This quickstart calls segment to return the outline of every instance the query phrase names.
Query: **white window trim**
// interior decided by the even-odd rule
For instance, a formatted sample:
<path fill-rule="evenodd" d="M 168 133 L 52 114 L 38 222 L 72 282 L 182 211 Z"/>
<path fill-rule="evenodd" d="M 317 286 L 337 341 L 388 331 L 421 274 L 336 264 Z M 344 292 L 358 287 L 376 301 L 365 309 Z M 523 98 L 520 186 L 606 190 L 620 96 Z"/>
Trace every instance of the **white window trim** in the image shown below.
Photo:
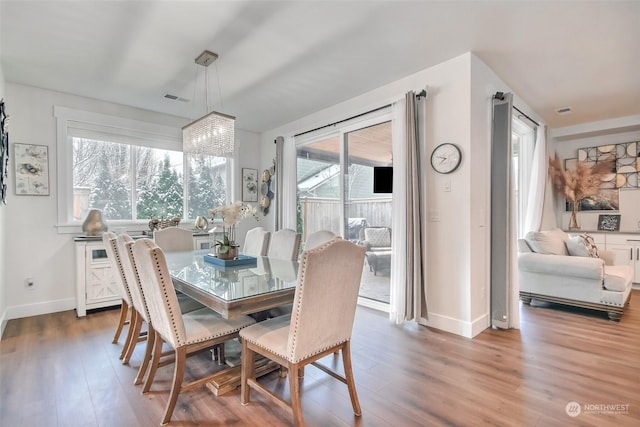
<path fill-rule="evenodd" d="M 182 151 L 182 133 L 180 128 L 102 114 L 84 111 L 54 105 L 54 116 L 57 122 L 57 132 L 56 136 L 57 150 L 57 223 L 58 233 L 81 233 L 81 221 L 74 221 L 70 219 L 73 197 L 70 183 L 73 179 L 72 156 L 72 145 L 69 141 L 71 133 L 78 134 L 85 131 L 97 132 L 112 135 L 117 139 L 125 138 L 150 147 L 169 150 Z M 140 224 L 146 223 L 143 221 L 125 221 L 117 225 Z"/>

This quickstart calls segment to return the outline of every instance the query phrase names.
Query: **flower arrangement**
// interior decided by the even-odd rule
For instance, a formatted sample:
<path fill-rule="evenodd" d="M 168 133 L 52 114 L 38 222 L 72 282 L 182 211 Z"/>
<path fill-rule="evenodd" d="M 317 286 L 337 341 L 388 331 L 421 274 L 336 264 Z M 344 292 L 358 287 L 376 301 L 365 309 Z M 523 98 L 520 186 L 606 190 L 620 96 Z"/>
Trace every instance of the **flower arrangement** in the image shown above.
<path fill-rule="evenodd" d="M 218 217 L 222 219 L 223 235 L 223 239 L 216 242 L 217 252 L 221 258 L 233 258 L 238 255 L 232 252 L 237 252 L 236 237 L 236 225 L 243 219 L 250 217 L 258 219 L 257 208 L 249 204 L 245 204 L 239 201 L 237 201 L 231 204 L 214 208 L 207 210 L 212 220 L 214 220 Z"/>
<path fill-rule="evenodd" d="M 549 174 L 554 188 L 563 195 L 572 204 L 572 211 L 569 226 L 571 228 L 579 228 L 577 222 L 576 213 L 582 200 L 591 197 L 597 197 L 599 193 L 603 179 L 606 175 L 612 173 L 615 159 L 613 157 L 609 157 L 591 166 L 582 161 L 577 161 L 576 165 L 574 170 L 566 170 L 562 167 L 557 154 L 554 157 L 549 159 Z"/>

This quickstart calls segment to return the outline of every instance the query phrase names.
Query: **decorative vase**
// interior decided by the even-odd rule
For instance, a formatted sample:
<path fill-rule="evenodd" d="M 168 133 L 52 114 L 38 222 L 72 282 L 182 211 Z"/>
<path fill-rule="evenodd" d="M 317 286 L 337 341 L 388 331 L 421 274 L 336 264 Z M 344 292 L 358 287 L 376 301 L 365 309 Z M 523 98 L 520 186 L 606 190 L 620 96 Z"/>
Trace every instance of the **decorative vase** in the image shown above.
<path fill-rule="evenodd" d="M 201 216 L 198 216 L 195 220 L 195 221 L 194 225 L 196 229 L 203 230 L 207 228 L 208 226 L 208 222 L 206 218 Z"/>
<path fill-rule="evenodd" d="M 239 250 L 239 246 L 234 243 L 232 241 L 228 247 L 228 250 L 224 253 L 220 252 L 221 246 L 219 245 L 216 246 L 216 257 L 217 257 L 224 260 L 232 260 L 238 257 Z"/>
<path fill-rule="evenodd" d="M 571 202 L 571 212 L 568 226 L 569 230 L 576 230 L 580 229 L 580 227 L 578 221 L 578 214 L 580 210 L 580 201 L 574 201 L 576 202 Z"/>
<path fill-rule="evenodd" d="M 98 236 L 107 231 L 108 227 L 105 220 L 102 218 L 102 214 L 101 210 L 97 209 L 91 209 L 88 214 L 82 225 L 82 231 L 88 236 Z"/>

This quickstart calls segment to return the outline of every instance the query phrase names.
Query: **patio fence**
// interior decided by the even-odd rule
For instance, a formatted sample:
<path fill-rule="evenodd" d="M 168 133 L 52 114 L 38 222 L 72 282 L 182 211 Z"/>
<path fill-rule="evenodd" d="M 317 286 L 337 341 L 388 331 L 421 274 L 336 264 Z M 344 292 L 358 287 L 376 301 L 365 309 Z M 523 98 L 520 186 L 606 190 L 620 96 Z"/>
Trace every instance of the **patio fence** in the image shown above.
<path fill-rule="evenodd" d="M 343 214 L 343 207 L 339 200 L 335 199 L 315 198 L 305 198 L 300 200 L 301 215 L 302 223 L 302 241 L 304 242 L 308 234 L 321 230 L 329 230 L 344 237 L 344 233 L 340 229 L 340 219 Z M 391 198 L 373 198 L 369 199 L 360 199 L 352 201 L 348 204 L 348 218 L 365 218 L 369 226 L 391 226 Z"/>

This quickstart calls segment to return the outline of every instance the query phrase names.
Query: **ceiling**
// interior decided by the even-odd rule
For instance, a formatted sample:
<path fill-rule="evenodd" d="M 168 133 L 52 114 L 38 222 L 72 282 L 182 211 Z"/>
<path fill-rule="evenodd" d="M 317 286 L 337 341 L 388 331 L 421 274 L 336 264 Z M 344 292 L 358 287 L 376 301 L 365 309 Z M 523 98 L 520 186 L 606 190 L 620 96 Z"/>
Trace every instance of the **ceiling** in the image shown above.
<path fill-rule="evenodd" d="M 487 63 L 551 128 L 640 114 L 640 1 L 560 2 L 508 1 L 239 1 L 43 1 L 1 0 L 0 5 L 0 57 L 5 80 L 180 116 L 191 120 L 207 112 L 204 96 L 205 69 L 194 64 L 194 58 L 207 48 L 221 56 L 209 69 L 209 108 L 236 116 L 239 129 L 259 132 L 271 129 L 470 51 Z M 571 106 L 573 113 L 559 116 L 555 109 Z M 165 92 L 189 101 L 164 99 Z"/>

